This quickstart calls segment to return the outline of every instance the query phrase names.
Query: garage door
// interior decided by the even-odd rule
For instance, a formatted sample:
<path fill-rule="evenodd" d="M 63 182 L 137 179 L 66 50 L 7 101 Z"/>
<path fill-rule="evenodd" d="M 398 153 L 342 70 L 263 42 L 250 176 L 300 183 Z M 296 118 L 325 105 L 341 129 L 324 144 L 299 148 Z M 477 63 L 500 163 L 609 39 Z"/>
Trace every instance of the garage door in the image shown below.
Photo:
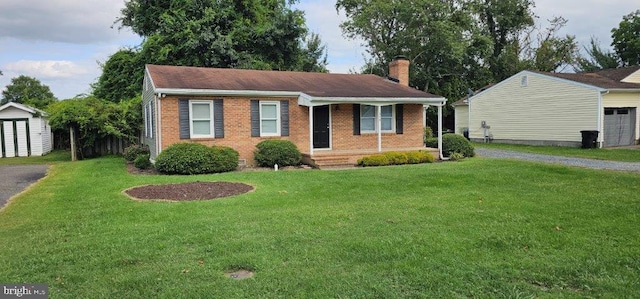
<path fill-rule="evenodd" d="M 635 118 L 636 108 L 605 108 L 604 125 L 604 147 L 633 145 L 635 140 L 635 132 L 636 122 L 635 124 L 636 116 Z"/>
<path fill-rule="evenodd" d="M 29 128 L 27 119 L 22 119 L 4 120 L 0 119 L 0 157 L 17 157 L 15 156 L 25 157 L 30 155 L 30 151 Z"/>

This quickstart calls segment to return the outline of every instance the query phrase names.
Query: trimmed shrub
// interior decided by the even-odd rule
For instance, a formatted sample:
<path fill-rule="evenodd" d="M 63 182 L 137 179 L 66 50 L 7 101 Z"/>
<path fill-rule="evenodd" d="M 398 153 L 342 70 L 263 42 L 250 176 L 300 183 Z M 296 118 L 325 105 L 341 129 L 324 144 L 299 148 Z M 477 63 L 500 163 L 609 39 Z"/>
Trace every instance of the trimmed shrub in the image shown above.
<path fill-rule="evenodd" d="M 419 155 L 418 155 L 420 163 L 432 163 L 435 161 L 435 157 L 430 152 L 424 151 L 418 151 Z"/>
<path fill-rule="evenodd" d="M 474 148 L 470 141 L 465 138 L 464 136 L 456 134 L 446 134 L 442 136 L 443 140 L 443 146 L 442 150 L 444 156 L 450 157 L 452 153 L 456 153 L 456 152 L 461 154 L 465 157 L 471 157 L 475 156 Z"/>
<path fill-rule="evenodd" d="M 221 172 L 228 172 L 237 169 L 239 160 L 239 153 L 235 150 L 233 148 L 221 146 L 213 146 L 211 149 L 213 156 L 214 172 L 218 173 Z"/>
<path fill-rule="evenodd" d="M 274 140 L 264 140 L 256 145 L 257 149 L 254 154 L 254 158 L 258 165 L 261 166 L 272 167 L 277 163 L 280 167 L 300 165 L 302 156 L 296 145 L 287 140 Z"/>
<path fill-rule="evenodd" d="M 156 159 L 155 167 L 159 171 L 168 174 L 199 174 L 216 173 L 232 171 L 236 169 L 238 165 L 238 152 L 231 148 L 218 146 L 210 147 L 196 143 L 178 143 L 170 146 L 160 153 Z"/>
<path fill-rule="evenodd" d="M 151 161 L 150 160 L 150 155 L 148 154 L 141 154 L 135 159 L 133 163 L 136 168 L 141 169 L 147 169 L 151 167 L 152 165 Z"/>
<path fill-rule="evenodd" d="M 389 153 L 385 153 L 391 165 L 399 165 L 408 164 L 408 158 L 406 154 L 407 153 L 397 152 L 387 152 Z"/>
<path fill-rule="evenodd" d="M 424 128 L 423 137 L 423 141 L 426 145 L 428 139 L 433 138 L 433 131 L 431 127 L 426 127 Z"/>
<path fill-rule="evenodd" d="M 139 144 L 133 144 L 125 148 L 123 155 L 123 156 L 127 162 L 132 162 L 137 159 L 138 156 L 145 154 L 151 154 L 147 145 Z"/>
<path fill-rule="evenodd" d="M 451 161 L 459 161 L 465 158 L 463 154 L 458 152 L 455 152 L 451 154 L 449 158 L 450 158 Z"/>
<path fill-rule="evenodd" d="M 415 151 L 413 152 L 391 152 L 380 154 L 368 156 L 362 158 L 357 161 L 358 165 L 366 167 L 369 166 L 377 166 L 398 165 L 409 164 L 430 163 L 434 162 L 435 158 L 431 153 L 424 151 Z"/>
<path fill-rule="evenodd" d="M 425 139 L 425 146 L 431 148 L 438 148 L 438 138 L 432 137 L 431 138 Z"/>
<path fill-rule="evenodd" d="M 389 159 L 386 155 L 382 154 L 378 155 L 375 155 L 364 157 L 358 160 L 358 165 L 366 167 L 369 166 L 384 166 L 391 165 Z"/>

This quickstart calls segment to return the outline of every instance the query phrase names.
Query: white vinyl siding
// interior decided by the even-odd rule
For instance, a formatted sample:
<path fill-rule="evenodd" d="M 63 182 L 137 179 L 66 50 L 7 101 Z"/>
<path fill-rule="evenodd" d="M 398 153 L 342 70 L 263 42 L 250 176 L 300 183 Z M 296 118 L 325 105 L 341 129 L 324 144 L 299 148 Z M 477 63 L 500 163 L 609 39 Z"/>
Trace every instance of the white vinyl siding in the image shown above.
<path fill-rule="evenodd" d="M 190 136 L 193 138 L 213 138 L 214 134 L 213 103 L 212 101 L 189 101 Z"/>
<path fill-rule="evenodd" d="M 464 129 L 465 129 L 469 127 L 469 107 L 467 106 L 456 106 L 455 109 L 455 133 L 460 134 L 462 134 Z"/>
<path fill-rule="evenodd" d="M 640 70 L 638 70 L 636 71 L 627 77 L 622 80 L 622 82 L 632 83 L 636 83 L 640 84 Z"/>
<path fill-rule="evenodd" d="M 472 139 L 484 139 L 484 130 L 481 125 L 482 120 L 490 127 L 489 131 L 495 140 L 554 141 L 581 142 L 581 130 L 598 130 L 598 124 L 600 91 L 596 88 L 529 72 L 524 72 L 513 76 L 477 95 L 471 99 L 469 109 L 470 119 L 469 123 L 470 135 Z M 521 87 L 523 73 L 527 75 L 527 87 Z"/>
<path fill-rule="evenodd" d="M 260 101 L 260 136 L 280 136 L 280 102 L 274 101 Z"/>
<path fill-rule="evenodd" d="M 377 122 L 376 118 L 377 114 L 377 107 L 369 105 L 361 105 L 360 118 L 361 133 L 377 133 Z M 382 132 L 386 133 L 390 133 L 394 132 L 395 120 L 395 106 L 393 105 L 381 106 L 381 120 Z"/>

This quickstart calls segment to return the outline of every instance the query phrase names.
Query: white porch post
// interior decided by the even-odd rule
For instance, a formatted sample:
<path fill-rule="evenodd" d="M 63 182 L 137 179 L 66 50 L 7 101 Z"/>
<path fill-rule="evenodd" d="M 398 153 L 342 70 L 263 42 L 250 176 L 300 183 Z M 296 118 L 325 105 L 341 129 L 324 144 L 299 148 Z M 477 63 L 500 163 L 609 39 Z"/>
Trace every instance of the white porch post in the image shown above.
<path fill-rule="evenodd" d="M 313 156 L 313 117 L 314 115 L 313 110 L 313 106 L 309 106 L 309 150 L 310 156 Z"/>
<path fill-rule="evenodd" d="M 445 160 L 444 159 L 442 148 L 442 132 L 443 128 L 442 117 L 442 107 L 445 103 L 441 103 L 438 107 L 438 143 L 439 155 L 441 160 Z"/>
<path fill-rule="evenodd" d="M 382 130 L 381 111 L 381 106 L 377 105 L 379 106 L 376 106 L 376 120 L 377 126 L 378 140 L 378 152 L 382 152 Z"/>

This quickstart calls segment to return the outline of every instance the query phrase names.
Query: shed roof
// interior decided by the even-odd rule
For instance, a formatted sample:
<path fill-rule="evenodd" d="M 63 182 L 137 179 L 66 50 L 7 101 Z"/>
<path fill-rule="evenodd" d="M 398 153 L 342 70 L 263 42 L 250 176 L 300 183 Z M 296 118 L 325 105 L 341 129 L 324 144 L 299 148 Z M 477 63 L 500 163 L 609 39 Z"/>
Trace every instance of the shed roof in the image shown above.
<path fill-rule="evenodd" d="M 13 102 L 8 102 L 0 107 L 0 111 L 7 109 L 12 107 L 29 113 L 33 114 L 37 113 L 41 115 L 47 115 L 47 113 L 39 109 L 24 105 L 24 104 Z"/>
<path fill-rule="evenodd" d="M 155 65 L 148 64 L 146 68 L 155 89 L 170 90 L 206 90 L 292 92 L 300 92 L 312 97 L 329 98 L 430 98 L 437 99 L 442 97 L 401 85 L 384 78 L 374 75 L 318 73 L 283 71 L 271 71 L 177 66 Z"/>

